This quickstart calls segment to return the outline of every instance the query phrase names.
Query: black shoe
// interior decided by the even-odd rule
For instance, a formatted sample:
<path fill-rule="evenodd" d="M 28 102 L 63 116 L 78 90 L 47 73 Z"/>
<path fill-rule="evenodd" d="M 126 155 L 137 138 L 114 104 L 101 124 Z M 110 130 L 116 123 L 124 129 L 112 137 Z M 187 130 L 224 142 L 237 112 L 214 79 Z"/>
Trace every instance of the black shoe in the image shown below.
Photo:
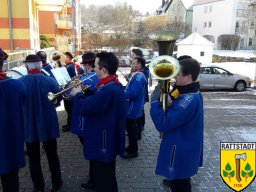
<path fill-rule="evenodd" d="M 168 186 L 166 187 L 171 187 L 171 181 L 167 179 L 164 179 L 163 181 L 163 185 Z"/>
<path fill-rule="evenodd" d="M 62 187 L 63 183 L 62 179 L 60 183 L 56 185 L 57 184 L 53 184 L 51 188 L 51 192 L 56 192 Z"/>
<path fill-rule="evenodd" d="M 123 157 L 128 159 L 129 158 L 133 158 L 138 157 L 138 153 L 137 152 L 135 153 L 128 152 L 124 155 L 125 156 Z"/>
<path fill-rule="evenodd" d="M 81 185 L 81 189 L 88 190 L 95 190 L 95 186 L 90 180 L 86 183 L 82 183 Z"/>
<path fill-rule="evenodd" d="M 63 125 L 62 131 L 65 132 L 69 132 L 70 130 L 70 126 L 65 125 L 64 127 Z"/>

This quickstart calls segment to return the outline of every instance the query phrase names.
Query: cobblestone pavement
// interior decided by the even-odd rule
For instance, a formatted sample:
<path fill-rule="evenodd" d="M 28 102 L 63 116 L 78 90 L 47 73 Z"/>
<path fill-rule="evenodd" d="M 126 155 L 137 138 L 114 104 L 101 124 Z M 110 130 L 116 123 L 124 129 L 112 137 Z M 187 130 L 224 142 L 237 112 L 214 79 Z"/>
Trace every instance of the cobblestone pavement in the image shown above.
<path fill-rule="evenodd" d="M 204 154 L 204 167 L 200 169 L 199 173 L 192 178 L 193 192 L 226 192 L 231 191 L 222 181 L 219 175 L 219 146 L 220 142 L 229 142 L 234 141 L 238 142 L 247 141 L 256 141 L 256 96 L 249 92 L 242 93 L 228 92 L 203 92 L 205 112 L 205 131 Z M 154 171 L 160 143 L 159 135 L 155 129 L 149 115 L 149 104 L 146 107 L 146 125 L 142 139 L 139 143 L 139 157 L 130 160 L 126 160 L 118 158 L 117 163 L 117 176 L 119 191 L 147 192 L 160 191 L 170 191 L 162 186 L 161 182 L 163 178 L 154 175 Z M 63 192 L 82 191 L 79 185 L 87 180 L 88 170 L 88 161 L 84 160 L 82 152 L 82 148 L 77 137 L 69 133 L 61 133 L 61 137 L 58 140 L 58 149 L 60 160 L 63 180 L 64 184 L 61 190 Z M 33 189 L 27 164 L 26 168 L 20 170 L 20 192 L 29 192 Z M 49 191 L 51 184 L 48 166 L 45 154 L 42 149 L 42 157 L 41 162 L 46 184 L 46 191 Z M 65 124 L 66 114 L 61 106 L 58 110 L 60 126 Z M 244 192 L 256 192 L 256 184 L 254 181 Z"/>

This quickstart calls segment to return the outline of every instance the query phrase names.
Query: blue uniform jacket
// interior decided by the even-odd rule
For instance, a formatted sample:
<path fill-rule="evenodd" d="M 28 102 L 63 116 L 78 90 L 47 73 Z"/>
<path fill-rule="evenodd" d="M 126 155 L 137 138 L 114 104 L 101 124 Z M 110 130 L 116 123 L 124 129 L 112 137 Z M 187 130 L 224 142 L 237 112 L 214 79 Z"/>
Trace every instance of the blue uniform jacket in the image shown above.
<path fill-rule="evenodd" d="M 96 160 L 108 163 L 113 161 L 117 155 L 123 156 L 124 152 L 125 144 L 125 118 L 124 95 L 123 88 L 121 84 L 117 84 L 113 82 L 107 84 L 98 88 L 96 92 L 92 96 L 84 97 L 81 93 L 77 94 L 74 98 L 74 103 L 80 107 L 80 114 L 86 116 L 87 118 L 85 133 L 84 148 L 84 155 L 86 159 L 91 160 Z"/>
<path fill-rule="evenodd" d="M 26 96 L 25 87 L 23 83 L 19 80 L 9 79 L 0 80 L 0 120 L 1 124 L 0 129 L 0 174 L 4 174 L 9 172 L 13 169 L 25 167 L 24 150 L 24 138 L 23 134 L 24 128 L 23 109 L 25 102 Z"/>
<path fill-rule="evenodd" d="M 181 94 L 177 99 L 173 101 L 172 106 L 167 110 L 167 114 L 164 113 L 162 109 L 159 101 L 151 101 L 151 108 L 150 113 L 154 124 L 157 130 L 164 133 L 164 136 L 161 143 L 158 159 L 157 161 L 156 174 L 163 176 L 171 180 L 176 179 L 185 179 L 190 177 L 197 173 L 199 167 L 202 166 L 203 154 L 203 107 L 203 102 L 201 93 L 197 92 L 198 93 Z"/>
<path fill-rule="evenodd" d="M 126 107 L 126 118 L 131 119 L 136 119 L 142 116 L 144 107 L 145 99 L 146 94 L 145 94 L 147 86 L 147 81 L 144 74 L 141 72 L 135 72 L 131 78 L 129 82 L 126 87 L 125 91 Z"/>
<path fill-rule="evenodd" d="M 149 98 L 148 87 L 148 81 L 150 74 L 149 69 L 145 66 L 143 69 L 143 73 L 145 76 L 147 81 L 145 95 L 145 102 L 149 102 Z"/>
<path fill-rule="evenodd" d="M 42 68 L 50 74 L 50 78 L 51 77 L 55 78 L 52 72 L 50 71 L 54 68 L 49 64 L 47 64 L 42 67 Z"/>
<path fill-rule="evenodd" d="M 80 115 L 79 111 L 79 107 L 81 107 L 77 105 L 73 105 L 72 114 L 71 132 L 74 134 L 81 136 L 84 136 L 84 132 L 86 123 L 86 116 L 84 116 Z M 80 80 L 83 80 L 91 76 L 93 77 L 89 78 L 93 81 L 90 81 L 89 79 L 84 82 L 83 84 L 84 86 L 89 85 L 91 85 L 89 89 L 85 92 L 89 95 L 93 94 L 96 90 L 96 84 L 98 83 L 98 79 L 95 72 L 89 72 L 81 77 Z M 95 76 L 92 76 L 93 75 Z"/>
<path fill-rule="evenodd" d="M 76 76 L 76 72 L 75 65 L 74 63 L 69 63 L 71 64 L 67 64 L 66 67 L 68 72 L 71 79 Z"/>
<path fill-rule="evenodd" d="M 42 142 L 59 137 L 59 130 L 57 113 L 55 107 L 55 105 L 48 100 L 47 96 L 49 92 L 56 93 L 60 91 L 59 87 L 55 79 L 41 74 L 35 74 L 31 75 L 27 75 L 20 78 L 24 83 L 26 88 L 27 98 L 25 104 L 25 141 L 30 143 L 37 142 Z"/>

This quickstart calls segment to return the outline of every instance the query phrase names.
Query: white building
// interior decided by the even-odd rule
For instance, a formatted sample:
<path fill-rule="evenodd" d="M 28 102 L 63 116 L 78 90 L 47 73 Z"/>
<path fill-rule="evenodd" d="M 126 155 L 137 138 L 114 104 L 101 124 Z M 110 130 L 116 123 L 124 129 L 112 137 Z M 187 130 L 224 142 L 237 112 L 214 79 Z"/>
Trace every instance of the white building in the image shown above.
<path fill-rule="evenodd" d="M 192 33 L 192 24 L 193 12 L 193 8 L 194 0 L 171 0 L 170 3 L 169 7 L 166 12 L 166 13 L 171 19 L 175 20 L 180 21 L 185 24 L 185 32 L 184 30 L 185 36 L 186 36 Z"/>
<path fill-rule="evenodd" d="M 188 55 L 197 60 L 198 62 L 203 63 L 208 63 L 212 62 L 213 48 L 214 44 L 208 40 L 197 33 L 195 32 L 180 42 L 176 44 L 178 46 L 177 53 L 177 57 L 179 57 L 183 55 Z"/>
<path fill-rule="evenodd" d="M 255 33 L 255 21 L 248 20 L 248 16 L 249 12 L 248 9 L 250 4 L 252 0 L 196 0 L 193 9 L 193 21 L 192 30 L 197 32 L 203 36 L 209 39 L 215 44 L 215 48 L 218 48 L 218 37 L 223 34 L 236 34 L 240 36 L 240 49 L 252 49 L 253 44 L 253 40 Z"/>

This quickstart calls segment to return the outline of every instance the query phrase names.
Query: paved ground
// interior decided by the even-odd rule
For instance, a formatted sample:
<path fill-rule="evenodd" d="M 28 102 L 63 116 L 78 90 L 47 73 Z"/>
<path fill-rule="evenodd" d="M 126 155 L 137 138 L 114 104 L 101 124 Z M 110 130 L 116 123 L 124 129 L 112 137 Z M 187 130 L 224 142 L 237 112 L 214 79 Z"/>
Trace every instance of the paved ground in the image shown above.
<path fill-rule="evenodd" d="M 246 93 L 224 92 L 203 92 L 205 107 L 205 131 L 204 154 L 204 166 L 196 176 L 192 180 L 194 192 L 226 192 L 231 191 L 222 181 L 219 175 L 219 142 L 230 141 L 256 141 L 256 96 L 253 92 L 247 91 Z M 147 104 L 146 109 L 146 126 L 142 139 L 139 144 L 140 148 L 140 154 L 138 158 L 130 160 L 125 160 L 118 158 L 117 165 L 117 176 L 119 191 L 134 191 L 148 192 L 159 191 L 168 191 L 168 189 L 164 188 L 161 183 L 162 178 L 154 175 L 154 171 L 160 142 L 159 135 L 155 129 L 149 116 L 149 107 Z M 81 183 L 86 181 L 88 173 L 88 161 L 85 161 L 82 154 L 82 148 L 77 138 L 70 133 L 61 133 L 61 137 L 58 141 L 58 150 L 60 158 L 61 167 L 64 184 L 61 192 L 84 191 L 79 188 Z M 20 184 L 21 192 L 29 192 L 33 189 L 28 168 L 28 166 L 20 171 Z M 42 167 L 45 178 L 47 192 L 51 185 L 49 172 L 45 154 L 42 151 Z M 66 114 L 61 107 L 58 110 L 60 126 L 65 123 Z M 249 192 L 256 192 L 256 183 L 254 182 L 244 191 Z M 0 192 L 2 190 L 0 185 Z"/>

